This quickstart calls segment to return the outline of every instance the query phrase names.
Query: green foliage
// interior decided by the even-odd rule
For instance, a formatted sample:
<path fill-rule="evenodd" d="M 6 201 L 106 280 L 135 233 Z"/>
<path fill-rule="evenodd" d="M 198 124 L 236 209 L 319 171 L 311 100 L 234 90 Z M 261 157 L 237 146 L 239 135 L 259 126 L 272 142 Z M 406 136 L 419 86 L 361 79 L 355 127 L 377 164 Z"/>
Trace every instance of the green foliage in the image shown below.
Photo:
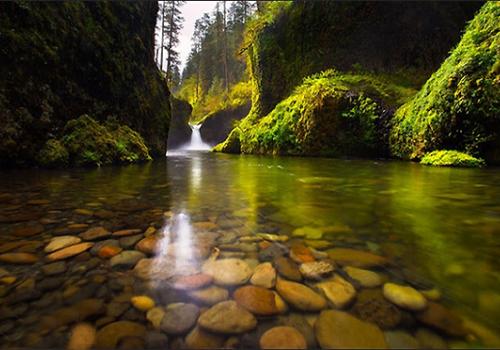
<path fill-rule="evenodd" d="M 400 87 L 393 83 L 387 83 L 385 79 L 379 79 L 373 75 L 362 75 L 340 74 L 332 70 L 306 77 L 290 96 L 281 102 L 265 117 L 254 123 L 251 113 L 239 125 L 240 130 L 241 151 L 245 153 L 284 154 L 299 155 L 366 156 L 379 154 L 384 142 L 379 131 L 381 109 L 380 102 L 387 100 L 394 104 L 408 97 L 415 90 Z M 217 150 L 224 150 L 226 146 L 219 146 Z"/>
<path fill-rule="evenodd" d="M 484 160 L 471 156 L 465 153 L 452 150 L 438 150 L 425 154 L 422 159 L 420 163 L 426 165 L 438 166 L 457 167 L 480 167 L 485 165 Z"/>
<path fill-rule="evenodd" d="M 119 125 L 117 121 L 112 119 L 108 120 L 105 124 L 100 124 L 88 115 L 84 115 L 76 119 L 69 121 L 64 128 L 64 135 L 61 141 L 62 145 L 66 148 L 71 162 L 77 165 L 95 165 L 99 166 L 114 163 L 130 163 L 140 161 L 150 160 L 149 150 L 145 145 L 141 136 L 136 132 L 126 126 Z"/>
<path fill-rule="evenodd" d="M 500 50 L 500 4 L 496 2 L 487 2 L 469 24 L 460 42 L 441 66 L 430 78 L 415 97 L 397 111 L 391 135 L 391 149 L 394 155 L 403 158 L 418 159 L 428 152 L 438 149 L 454 149 L 495 162 L 500 162 Z"/>
<path fill-rule="evenodd" d="M 37 160 L 38 164 L 48 167 L 55 167 L 64 166 L 68 164 L 69 156 L 68 152 L 64 146 L 59 140 L 53 139 L 49 139 L 38 155 Z"/>

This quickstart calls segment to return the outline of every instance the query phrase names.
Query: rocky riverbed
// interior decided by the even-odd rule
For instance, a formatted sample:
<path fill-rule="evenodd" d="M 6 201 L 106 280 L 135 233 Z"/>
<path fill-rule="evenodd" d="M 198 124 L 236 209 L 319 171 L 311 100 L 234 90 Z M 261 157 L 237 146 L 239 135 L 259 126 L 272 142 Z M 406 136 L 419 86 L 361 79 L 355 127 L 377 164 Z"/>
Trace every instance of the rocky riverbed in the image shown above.
<path fill-rule="evenodd" d="M 478 300 L 478 313 L 465 313 L 455 292 L 425 272 L 426 262 L 404 253 L 413 247 L 410 234 L 401 234 L 393 218 L 380 221 L 373 234 L 367 231 L 368 223 L 356 226 L 348 223 L 368 222 L 360 209 L 353 220 L 346 216 L 348 205 L 340 212 L 321 196 L 326 177 L 302 178 L 293 183 L 302 191 L 314 191 L 315 195 L 286 206 L 261 191 L 259 200 L 251 203 L 253 192 L 243 193 L 241 184 L 233 185 L 205 177 L 203 190 L 192 191 L 182 182 L 195 174 L 189 166 L 185 174 L 175 161 L 169 160 L 171 176 L 183 175 L 166 184 L 164 172 L 142 174 L 147 168 L 130 168 L 120 177 L 111 169 L 92 173 L 82 172 L 35 178 L 33 183 L 24 183 L 31 175 L 10 177 L 12 185 L 0 188 L 0 348 L 64 348 L 68 349 L 113 348 L 348 348 L 457 348 L 500 347 L 500 342 L 494 327 L 473 316 L 495 315 L 499 299 L 493 287 L 462 290 Z M 452 279 L 466 280 L 474 270 L 468 260 L 433 267 Z M 481 287 L 494 272 L 474 275 Z M 203 171 L 213 170 L 213 163 L 207 163 Z M 258 171 L 271 176 L 260 166 Z M 306 212 L 311 220 L 301 218 Z M 202 186 L 194 180 L 191 186 Z"/>

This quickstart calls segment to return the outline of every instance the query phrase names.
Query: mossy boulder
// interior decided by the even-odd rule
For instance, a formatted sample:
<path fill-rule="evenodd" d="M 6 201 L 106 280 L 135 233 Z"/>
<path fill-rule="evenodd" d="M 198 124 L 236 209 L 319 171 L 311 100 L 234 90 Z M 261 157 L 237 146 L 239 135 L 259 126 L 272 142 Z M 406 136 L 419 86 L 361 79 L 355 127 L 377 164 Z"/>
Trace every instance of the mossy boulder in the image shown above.
<path fill-rule="evenodd" d="M 77 165 L 102 165 L 116 163 L 129 163 L 150 160 L 149 151 L 140 135 L 128 127 L 119 125 L 115 120 L 109 120 L 103 124 L 99 123 L 86 114 L 76 119 L 69 121 L 64 128 L 64 135 L 62 138 L 61 143 L 66 150 L 69 156 L 70 163 Z"/>
<path fill-rule="evenodd" d="M 56 167 L 63 166 L 67 165 L 69 160 L 69 156 L 68 152 L 64 146 L 59 140 L 53 139 L 49 139 L 38 155 L 37 160 L 38 164 L 49 167 Z"/>
<path fill-rule="evenodd" d="M 250 118 L 245 119 L 239 126 L 240 130 L 241 153 L 339 156 L 383 156 L 387 149 L 387 130 L 386 130 L 388 111 L 404 102 L 415 90 L 401 86 L 380 77 L 369 75 L 357 75 L 343 74 L 329 70 L 305 79 L 288 98 L 278 104 L 268 115 L 254 123 L 249 122 Z M 216 149 L 223 150 L 239 143 L 228 139 L 227 144 Z M 233 140 L 238 134 L 231 134 Z"/>
<path fill-rule="evenodd" d="M 441 66 L 429 79 L 415 97 L 397 111 L 390 138 L 391 150 L 395 156 L 408 159 L 419 159 L 429 152 L 442 149 L 452 149 L 464 152 L 473 156 L 483 158 L 489 163 L 500 163 L 500 20 L 500 4 L 496 2 L 487 2 L 468 25 L 462 39 Z M 426 156 L 426 161 L 434 162 L 436 154 L 432 157 Z"/>
<path fill-rule="evenodd" d="M 237 127 L 232 130 L 228 136 L 225 141 L 215 146 L 213 149 L 214 152 L 221 152 L 228 153 L 237 154 L 241 153 L 241 145 L 240 138 L 242 137 L 242 133 L 240 128 Z"/>
<path fill-rule="evenodd" d="M 247 103 L 235 106 L 228 106 L 228 107 L 209 114 L 201 121 L 202 125 L 200 131 L 203 141 L 211 145 L 215 145 L 224 141 L 235 125 L 237 125 L 239 121 L 247 115 L 250 109 L 250 104 L 248 100 Z"/>
<path fill-rule="evenodd" d="M 420 163 L 426 165 L 438 166 L 455 167 L 480 167 L 484 165 L 484 160 L 471 156 L 465 153 L 451 150 L 437 150 L 424 155 Z"/>

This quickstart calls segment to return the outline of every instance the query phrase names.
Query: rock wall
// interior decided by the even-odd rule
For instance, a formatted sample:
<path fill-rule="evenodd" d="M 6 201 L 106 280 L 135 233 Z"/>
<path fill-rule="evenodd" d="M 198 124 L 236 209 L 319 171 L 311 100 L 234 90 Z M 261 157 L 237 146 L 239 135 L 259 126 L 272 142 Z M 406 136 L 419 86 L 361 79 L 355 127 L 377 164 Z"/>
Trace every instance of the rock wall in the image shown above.
<path fill-rule="evenodd" d="M 0 5 L 0 150 L 0 164 L 33 164 L 47 140 L 61 138 L 66 122 L 85 114 L 103 123 L 111 116 L 139 133 L 143 138 L 152 155 L 163 155 L 165 150 L 170 116 L 169 91 L 154 62 L 154 33 L 158 6 L 156 2 L 27 2 L 0 2 Z"/>

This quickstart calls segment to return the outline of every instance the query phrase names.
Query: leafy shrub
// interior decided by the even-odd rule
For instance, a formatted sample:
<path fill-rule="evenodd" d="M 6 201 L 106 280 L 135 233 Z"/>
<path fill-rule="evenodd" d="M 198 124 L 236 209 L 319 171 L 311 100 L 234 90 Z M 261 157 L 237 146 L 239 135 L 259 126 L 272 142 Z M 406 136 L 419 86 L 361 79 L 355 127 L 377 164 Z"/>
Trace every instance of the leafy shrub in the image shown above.
<path fill-rule="evenodd" d="M 468 155 L 468 154 L 452 150 L 439 150 L 425 154 L 420 163 L 426 165 L 438 166 L 459 167 L 480 167 L 486 164 L 485 163 L 484 160 Z"/>

